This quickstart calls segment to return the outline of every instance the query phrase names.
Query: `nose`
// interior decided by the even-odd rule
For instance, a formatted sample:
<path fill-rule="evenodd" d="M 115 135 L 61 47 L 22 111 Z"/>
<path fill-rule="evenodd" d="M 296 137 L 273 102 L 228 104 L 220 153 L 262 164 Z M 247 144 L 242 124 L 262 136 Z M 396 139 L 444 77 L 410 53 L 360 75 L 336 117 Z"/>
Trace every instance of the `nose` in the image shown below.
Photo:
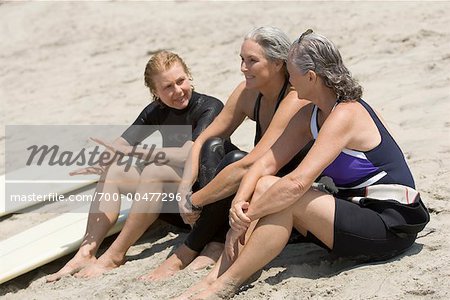
<path fill-rule="evenodd" d="M 248 71 L 248 69 L 244 61 L 242 61 L 241 64 L 241 69 L 240 67 L 241 71 L 241 72 L 246 73 L 244 72 Z"/>
<path fill-rule="evenodd" d="M 183 91 L 180 85 L 175 85 L 175 93 L 178 95 L 182 95 L 183 93 Z"/>

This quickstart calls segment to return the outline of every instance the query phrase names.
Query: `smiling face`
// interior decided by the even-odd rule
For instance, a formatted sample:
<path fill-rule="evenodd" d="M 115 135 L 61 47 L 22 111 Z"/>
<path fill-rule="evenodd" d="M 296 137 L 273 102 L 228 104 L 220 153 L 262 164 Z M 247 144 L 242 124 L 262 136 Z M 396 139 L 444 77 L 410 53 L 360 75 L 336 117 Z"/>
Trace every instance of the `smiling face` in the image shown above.
<path fill-rule="evenodd" d="M 262 47 L 257 43 L 250 39 L 246 39 L 243 43 L 241 47 L 241 71 L 244 75 L 246 80 L 246 88 L 253 89 L 257 89 L 265 85 L 280 68 L 278 64 L 274 62 L 267 59 L 265 55 Z"/>
<path fill-rule="evenodd" d="M 190 99 L 192 95 L 192 91 L 191 82 L 182 65 L 178 62 L 174 64 L 166 70 L 155 74 L 153 79 L 155 87 L 155 95 L 160 98 L 163 103 L 169 107 L 181 110 L 187 107 Z"/>

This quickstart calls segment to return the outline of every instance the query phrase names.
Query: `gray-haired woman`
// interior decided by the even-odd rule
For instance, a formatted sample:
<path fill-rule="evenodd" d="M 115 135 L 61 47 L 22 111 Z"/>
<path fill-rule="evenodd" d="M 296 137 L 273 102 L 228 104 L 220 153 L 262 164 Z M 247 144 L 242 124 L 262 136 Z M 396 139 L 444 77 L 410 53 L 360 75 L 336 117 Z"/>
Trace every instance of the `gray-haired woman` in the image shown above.
<path fill-rule="evenodd" d="M 429 221 L 429 215 L 416 190 L 413 178 L 400 149 L 386 128 L 382 119 L 362 98 L 362 90 L 343 63 L 341 56 L 334 44 L 324 37 L 308 30 L 291 46 L 288 63 L 290 79 L 300 98 L 311 100 L 313 107 L 309 115 L 311 122 L 295 130 L 287 130 L 265 155 L 254 164 L 242 181 L 236 197 L 246 200 L 234 204 L 230 212 L 231 233 L 227 236 L 227 244 L 233 244 L 241 236 L 252 221 L 260 220 L 234 263 L 224 272 L 217 273 L 216 280 L 207 281 L 202 292 L 195 297 L 202 300 L 214 294 L 231 296 L 237 288 L 254 273 L 263 267 L 279 254 L 287 243 L 291 229 L 295 228 L 308 239 L 318 244 L 337 256 L 357 257 L 362 256 L 368 261 L 388 259 L 405 251 L 414 243 L 417 235 Z M 316 140 L 308 154 L 296 169 L 282 178 L 273 175 L 280 166 L 294 155 L 298 136 L 308 134 Z M 331 177 L 339 191 L 335 194 L 329 194 L 312 188 L 313 181 L 322 174 Z M 234 247 L 226 247 L 229 256 L 235 257 Z"/>
<path fill-rule="evenodd" d="M 292 117 L 309 102 L 304 100 L 299 100 L 295 91 L 291 88 L 286 67 L 286 63 L 290 45 L 290 41 L 286 34 L 276 27 L 259 27 L 249 32 L 245 37 L 241 47 L 241 71 L 246 79 L 236 87 L 226 103 L 224 108 L 214 121 L 198 138 L 193 145 L 190 157 L 185 166 L 182 183 L 179 189 L 182 198 L 187 197 L 197 210 L 192 212 L 186 211 L 187 217 L 184 221 L 193 224 L 193 229 L 182 246 L 159 267 L 148 275 L 147 279 L 158 279 L 166 277 L 187 266 L 197 269 L 211 263 L 212 254 L 207 257 L 197 252 L 204 247 L 194 236 L 214 235 L 213 243 L 209 244 L 206 250 L 216 253 L 215 261 L 223 251 L 226 234 L 229 228 L 228 217 L 230 206 L 242 178 L 252 164 L 264 154 L 275 142 L 287 126 Z M 248 154 L 238 150 L 230 151 L 218 165 L 215 178 L 203 188 L 191 194 L 192 186 L 197 178 L 200 154 L 203 147 L 215 148 L 219 151 L 227 151 L 223 144 L 247 117 L 256 121 L 255 148 Z M 299 161 L 286 165 L 280 172 L 288 173 L 297 165 Z M 303 153 L 300 152 L 293 160 L 301 160 Z"/>

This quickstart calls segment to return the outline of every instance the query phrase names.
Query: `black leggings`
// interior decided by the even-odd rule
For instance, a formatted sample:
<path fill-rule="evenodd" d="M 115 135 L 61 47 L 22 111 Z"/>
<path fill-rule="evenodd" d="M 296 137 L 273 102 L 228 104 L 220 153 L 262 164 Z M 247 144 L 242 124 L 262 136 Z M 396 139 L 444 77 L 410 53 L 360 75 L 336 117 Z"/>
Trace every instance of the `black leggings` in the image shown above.
<path fill-rule="evenodd" d="M 228 223 L 229 211 L 234 195 L 233 195 L 208 205 L 204 206 L 199 218 L 194 225 L 184 244 L 196 252 L 201 252 L 204 247 L 210 242 L 217 242 L 224 243 L 229 226 Z M 243 158 L 247 153 L 240 150 L 229 142 L 219 138 L 211 138 L 203 145 L 202 150 L 198 181 L 198 189 L 202 188 L 208 184 L 219 172 L 227 166 Z"/>

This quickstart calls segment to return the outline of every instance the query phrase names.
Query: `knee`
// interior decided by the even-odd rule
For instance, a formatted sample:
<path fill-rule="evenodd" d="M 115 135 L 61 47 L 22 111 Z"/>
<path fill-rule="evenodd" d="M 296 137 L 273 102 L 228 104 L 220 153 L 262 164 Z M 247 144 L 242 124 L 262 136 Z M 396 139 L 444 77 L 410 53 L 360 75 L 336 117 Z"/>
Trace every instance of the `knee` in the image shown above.
<path fill-rule="evenodd" d="M 203 156 L 209 153 L 217 153 L 223 157 L 225 154 L 224 145 L 224 141 L 222 138 L 218 137 L 213 137 L 207 140 L 206 140 L 202 147 L 202 148 L 201 152 Z"/>
<path fill-rule="evenodd" d="M 228 165 L 240 160 L 247 155 L 247 153 L 243 151 L 239 150 L 236 150 L 229 152 L 224 158 L 225 163 Z"/>
<path fill-rule="evenodd" d="M 126 169 L 126 165 L 120 165 L 113 163 L 115 164 L 110 165 L 107 171 L 106 179 L 117 179 L 125 177 L 127 171 Z"/>
<path fill-rule="evenodd" d="M 255 188 L 255 190 L 254 194 L 258 197 L 267 191 L 274 183 L 273 177 L 271 176 L 264 176 L 259 179 Z"/>
<path fill-rule="evenodd" d="M 243 151 L 238 150 L 234 150 L 225 155 L 225 156 L 221 161 L 217 168 L 216 173 L 217 174 L 229 165 L 234 163 L 240 160 L 244 157 L 245 157 L 247 153 Z"/>
<path fill-rule="evenodd" d="M 161 165 L 149 164 L 143 169 L 140 177 L 143 178 L 153 178 L 151 179 L 163 178 L 167 177 L 166 175 L 168 172 L 168 168 L 170 168 L 170 167 L 165 165 Z"/>

